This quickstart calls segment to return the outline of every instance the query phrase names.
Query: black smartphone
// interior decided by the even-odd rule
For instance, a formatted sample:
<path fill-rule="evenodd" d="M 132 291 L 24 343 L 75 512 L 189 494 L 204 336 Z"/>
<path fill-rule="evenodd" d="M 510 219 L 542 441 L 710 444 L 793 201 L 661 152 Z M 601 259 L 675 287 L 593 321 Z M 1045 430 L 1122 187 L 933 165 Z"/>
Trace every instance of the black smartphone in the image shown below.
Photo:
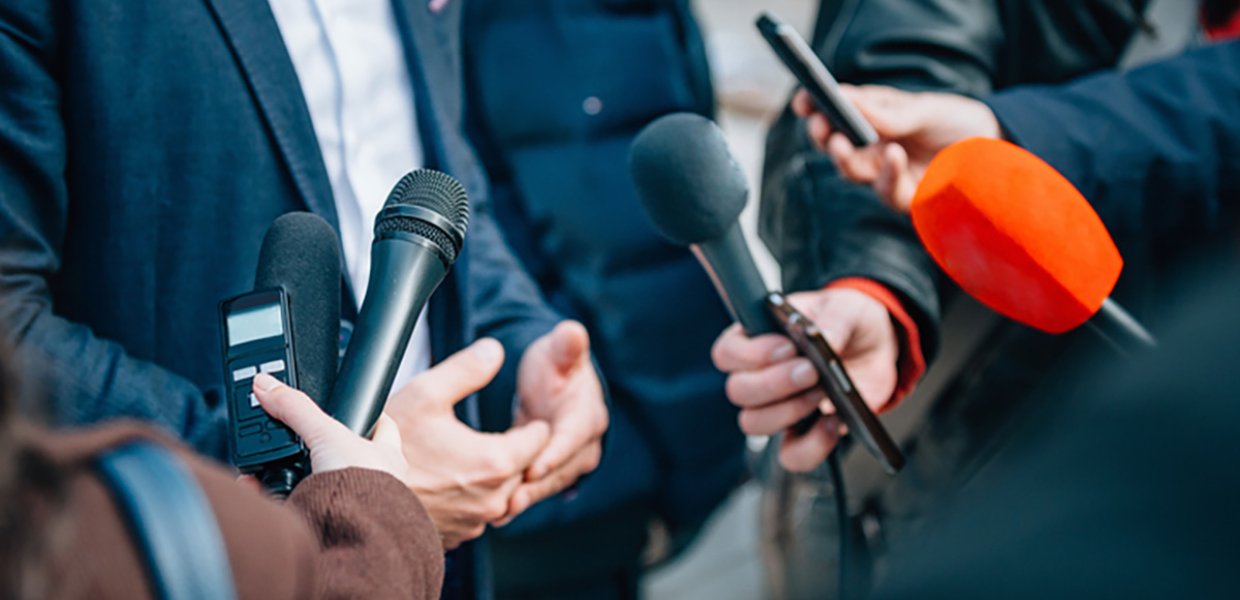
<path fill-rule="evenodd" d="M 864 401 L 844 368 L 843 363 L 827 343 L 820 328 L 788 303 L 781 293 L 771 293 L 766 300 L 767 308 L 783 330 L 794 343 L 802 355 L 809 359 L 819 374 L 819 385 L 849 430 L 874 457 L 878 459 L 889 474 L 897 473 L 904 465 L 904 457 L 893 439 Z M 813 426 L 819 416 L 816 412 L 795 426 L 802 432 Z"/>
<path fill-rule="evenodd" d="M 856 108 L 843 94 L 839 84 L 804 39 L 790 26 L 780 21 L 769 12 L 763 12 L 756 21 L 757 28 L 783 63 L 809 93 L 828 120 L 833 129 L 842 133 L 858 148 L 878 142 L 878 134 Z"/>

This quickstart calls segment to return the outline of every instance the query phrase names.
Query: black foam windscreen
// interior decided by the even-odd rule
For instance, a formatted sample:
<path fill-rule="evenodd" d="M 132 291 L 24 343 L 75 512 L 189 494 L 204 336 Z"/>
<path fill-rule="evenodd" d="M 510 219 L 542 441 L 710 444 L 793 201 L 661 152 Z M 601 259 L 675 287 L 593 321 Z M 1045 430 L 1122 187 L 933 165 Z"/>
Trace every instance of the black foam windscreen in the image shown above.
<path fill-rule="evenodd" d="M 394 187 L 385 203 L 384 210 L 375 223 L 376 238 L 381 238 L 388 233 L 398 231 L 420 236 L 428 240 L 442 251 L 449 264 L 454 262 L 462 246 L 469 219 L 469 209 L 466 191 L 454 177 L 431 169 L 419 169 L 406 174 Z M 388 210 L 399 205 L 424 209 L 442 218 L 434 222 L 410 214 Z"/>
<path fill-rule="evenodd" d="M 340 247 L 336 233 L 328 223 L 317 215 L 305 212 L 291 212 L 278 217 L 268 229 L 261 247 L 255 279 L 255 289 L 283 287 L 288 299 L 298 383 L 301 390 L 317 402 L 325 402 L 334 386 L 338 363 L 342 284 Z"/>
<path fill-rule="evenodd" d="M 654 225 L 668 239 L 682 245 L 695 244 L 720 237 L 736 222 L 747 201 L 748 189 L 746 178 L 730 152 L 722 132 L 715 123 L 699 115 L 688 113 L 674 113 L 660 118 L 647 126 L 634 141 L 629 154 L 630 171 L 643 207 Z"/>

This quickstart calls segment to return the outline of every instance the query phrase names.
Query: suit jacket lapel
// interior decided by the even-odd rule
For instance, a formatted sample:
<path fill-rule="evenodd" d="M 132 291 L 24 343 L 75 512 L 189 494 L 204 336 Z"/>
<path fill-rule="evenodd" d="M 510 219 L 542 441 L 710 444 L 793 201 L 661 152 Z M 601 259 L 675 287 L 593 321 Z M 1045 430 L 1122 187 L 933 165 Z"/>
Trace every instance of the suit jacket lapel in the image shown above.
<path fill-rule="evenodd" d="M 308 209 L 322 217 L 338 229 L 338 223 L 329 180 L 322 160 L 313 126 L 297 76 L 267 2 L 263 0 L 207 0 L 234 53 L 291 176 L 298 193 Z"/>

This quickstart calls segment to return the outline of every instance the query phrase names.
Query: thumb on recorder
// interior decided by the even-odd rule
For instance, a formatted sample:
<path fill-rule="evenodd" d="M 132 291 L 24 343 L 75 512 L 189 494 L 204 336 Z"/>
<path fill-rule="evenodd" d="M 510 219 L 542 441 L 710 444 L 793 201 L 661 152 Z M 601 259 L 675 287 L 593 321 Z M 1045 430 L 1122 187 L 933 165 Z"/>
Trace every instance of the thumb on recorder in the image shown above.
<path fill-rule="evenodd" d="M 354 467 L 370 469 L 388 473 L 407 485 L 411 479 L 411 470 L 403 454 L 400 434 L 393 421 L 387 417 L 381 418 L 375 429 L 373 439 L 368 440 L 349 431 L 345 426 L 322 411 L 320 407 L 304 393 L 283 383 L 265 372 L 254 377 L 253 391 L 263 409 L 274 418 L 286 424 L 298 434 L 309 449 L 313 471 L 319 473 Z"/>

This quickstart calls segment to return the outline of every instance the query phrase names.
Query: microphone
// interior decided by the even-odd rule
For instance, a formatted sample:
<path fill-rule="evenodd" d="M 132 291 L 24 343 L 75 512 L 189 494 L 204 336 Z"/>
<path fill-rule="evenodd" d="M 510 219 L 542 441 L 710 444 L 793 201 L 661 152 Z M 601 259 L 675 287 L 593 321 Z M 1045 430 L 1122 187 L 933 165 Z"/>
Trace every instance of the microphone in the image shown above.
<path fill-rule="evenodd" d="M 646 127 L 634 141 L 630 151 L 630 170 L 641 204 L 656 229 L 672 243 L 689 247 L 704 267 L 729 310 L 749 335 L 776 333 L 788 335 L 819 372 L 820 385 L 849 428 L 863 444 L 891 473 L 901 468 L 904 459 L 892 440 L 857 392 L 839 360 L 812 322 L 795 311 L 779 292 L 769 292 L 753 260 L 738 221 L 748 197 L 748 185 L 744 175 L 729 150 L 721 130 L 712 121 L 692 113 L 678 113 L 662 117 Z M 819 415 L 814 414 L 793 426 L 794 431 L 804 431 L 813 425 Z"/>
<path fill-rule="evenodd" d="M 256 290 L 283 286 L 288 297 L 292 335 L 296 343 L 294 351 L 299 389 L 322 405 L 335 382 L 339 353 L 339 335 L 341 308 L 341 260 L 339 243 L 334 229 L 319 216 L 306 212 L 290 212 L 274 220 L 265 236 L 260 250 L 254 285 Z"/>
<path fill-rule="evenodd" d="M 278 217 L 265 234 L 259 254 L 254 283 L 254 290 L 283 289 L 287 302 L 289 335 L 292 339 L 290 368 L 295 371 L 289 381 L 316 401 L 322 403 L 333 384 L 337 366 L 341 292 L 341 260 L 338 240 L 332 227 L 319 216 L 305 212 L 291 212 Z M 310 469 L 308 454 L 290 431 L 286 437 L 276 436 L 272 442 L 259 442 L 268 453 L 258 456 L 279 456 L 260 464 L 234 459 L 246 472 L 252 472 L 267 490 L 278 497 L 286 497 Z M 237 435 L 236 408 L 230 407 L 232 435 Z M 248 381 L 241 391 L 249 392 Z"/>
<path fill-rule="evenodd" d="M 1124 263 L 1107 229 L 1089 203 L 1069 181 L 1043 160 L 1008 141 L 973 137 L 945 148 L 931 161 L 916 192 L 911 209 L 912 221 L 923 244 L 941 268 L 966 292 L 1000 314 L 1044 332 L 1059 334 L 1086 324 L 1122 353 L 1156 346 L 1153 336 L 1110 297 Z"/>
<path fill-rule="evenodd" d="M 459 182 L 448 174 L 421 168 L 408 174 L 396 184 L 376 219 L 367 294 L 341 365 L 326 411 L 356 433 L 368 437 L 382 411 L 420 313 L 431 295 L 444 278 L 460 253 L 468 224 L 469 212 L 466 192 Z"/>

